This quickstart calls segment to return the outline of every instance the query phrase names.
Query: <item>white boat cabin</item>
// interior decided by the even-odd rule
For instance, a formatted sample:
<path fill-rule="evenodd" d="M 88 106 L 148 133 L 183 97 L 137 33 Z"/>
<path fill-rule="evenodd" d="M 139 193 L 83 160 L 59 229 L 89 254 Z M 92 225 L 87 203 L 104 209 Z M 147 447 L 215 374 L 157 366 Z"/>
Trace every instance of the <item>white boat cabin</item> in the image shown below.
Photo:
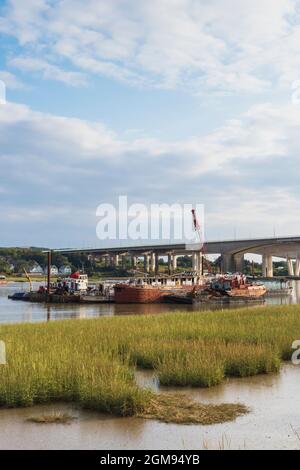
<path fill-rule="evenodd" d="M 60 287 L 67 289 L 70 292 L 84 292 L 88 290 L 88 277 L 86 274 L 74 273 L 60 281 Z"/>

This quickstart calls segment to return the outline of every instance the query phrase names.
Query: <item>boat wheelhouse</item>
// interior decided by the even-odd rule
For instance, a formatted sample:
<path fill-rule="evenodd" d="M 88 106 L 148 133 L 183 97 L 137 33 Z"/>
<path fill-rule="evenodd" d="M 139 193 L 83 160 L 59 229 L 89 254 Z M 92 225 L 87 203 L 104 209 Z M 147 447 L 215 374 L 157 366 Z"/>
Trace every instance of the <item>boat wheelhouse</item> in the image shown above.
<path fill-rule="evenodd" d="M 69 292 L 86 292 L 88 289 L 88 277 L 86 274 L 82 274 L 79 272 L 75 272 L 69 276 L 65 278 L 64 278 L 57 283 L 57 287 Z"/>

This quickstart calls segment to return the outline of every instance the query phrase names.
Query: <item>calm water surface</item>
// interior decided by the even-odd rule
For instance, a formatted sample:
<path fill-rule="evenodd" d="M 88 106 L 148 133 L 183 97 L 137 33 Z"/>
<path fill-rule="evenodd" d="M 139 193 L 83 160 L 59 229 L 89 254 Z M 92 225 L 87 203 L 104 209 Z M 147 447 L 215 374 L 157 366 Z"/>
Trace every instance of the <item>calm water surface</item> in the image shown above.
<path fill-rule="evenodd" d="M 29 283 L 21 283 L 10 283 L 4 286 L 0 286 L 0 323 L 19 322 L 46 321 L 50 315 L 51 320 L 69 318 L 82 318 L 117 315 L 142 314 L 157 314 L 165 312 L 178 311 L 195 311 L 220 308 L 220 306 L 216 307 L 195 305 L 157 304 L 105 304 L 101 305 L 97 304 L 92 305 L 68 304 L 55 304 L 47 305 L 40 303 L 34 303 L 19 301 L 13 301 L 8 299 L 8 295 L 18 291 L 29 290 Z M 291 295 L 285 296 L 271 296 L 266 299 L 266 303 L 271 304 L 291 304 L 300 303 L 300 281 L 292 281 L 293 290 Z M 36 289 L 40 283 L 34 283 Z"/>

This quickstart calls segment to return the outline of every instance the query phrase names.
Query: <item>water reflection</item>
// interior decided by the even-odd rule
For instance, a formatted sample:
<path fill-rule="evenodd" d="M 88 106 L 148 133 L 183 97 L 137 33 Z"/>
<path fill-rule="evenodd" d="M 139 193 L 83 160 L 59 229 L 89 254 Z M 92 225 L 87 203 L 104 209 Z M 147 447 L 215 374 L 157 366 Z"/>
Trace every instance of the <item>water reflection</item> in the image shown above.
<path fill-rule="evenodd" d="M 270 296 L 266 298 L 266 303 L 270 305 L 281 305 L 296 304 L 300 303 L 300 281 L 289 281 L 289 285 L 291 285 L 292 289 L 290 295 L 282 295 Z M 272 281 L 273 282 L 265 283 L 268 288 L 269 284 L 272 287 L 276 287 L 280 286 L 280 283 L 277 283 L 277 285 Z"/>
<path fill-rule="evenodd" d="M 233 306 L 221 305 L 204 305 L 196 304 L 192 305 L 160 304 L 94 304 L 90 305 L 76 304 L 51 304 L 33 303 L 9 300 L 8 295 L 20 290 L 29 290 L 29 284 L 25 283 L 10 283 L 4 286 L 0 286 L 0 322 L 24 322 L 45 321 L 68 318 L 84 318 L 104 316 L 123 315 L 145 315 L 156 314 L 179 311 L 191 311 L 225 309 Z M 266 303 L 272 305 L 283 305 L 300 303 L 300 281 L 290 281 L 293 288 L 291 294 L 282 296 L 278 295 L 272 296 L 266 298 Z M 34 288 L 38 287 L 39 283 L 34 283 Z M 241 303 L 235 306 L 241 308 Z"/>

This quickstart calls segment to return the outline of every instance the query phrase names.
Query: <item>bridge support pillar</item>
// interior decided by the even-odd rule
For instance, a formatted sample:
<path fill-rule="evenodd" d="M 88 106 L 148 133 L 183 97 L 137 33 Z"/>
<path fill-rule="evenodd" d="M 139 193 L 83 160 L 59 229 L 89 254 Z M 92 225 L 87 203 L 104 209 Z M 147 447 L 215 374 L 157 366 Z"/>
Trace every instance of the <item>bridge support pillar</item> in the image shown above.
<path fill-rule="evenodd" d="M 144 272 L 147 273 L 149 272 L 150 268 L 149 256 L 148 254 L 144 254 Z"/>
<path fill-rule="evenodd" d="M 234 258 L 232 254 L 230 254 L 224 253 L 226 254 L 222 254 L 221 261 L 221 267 L 222 273 L 230 272 L 234 272 L 235 270 L 234 262 Z"/>
<path fill-rule="evenodd" d="M 134 256 L 134 254 L 131 258 L 131 264 L 133 269 L 136 269 L 137 267 L 137 256 Z"/>
<path fill-rule="evenodd" d="M 233 258 L 234 262 L 235 272 L 242 273 L 243 273 L 244 269 L 244 255 L 242 254 L 235 254 Z"/>
<path fill-rule="evenodd" d="M 242 273 L 244 269 L 244 255 L 239 253 L 238 254 L 224 253 L 221 258 L 221 269 L 223 273 L 229 272 L 233 273 L 237 272 Z"/>
<path fill-rule="evenodd" d="M 287 261 L 288 275 L 290 276 L 294 276 L 295 274 L 294 269 L 294 265 L 293 260 L 289 257 L 287 257 Z"/>
<path fill-rule="evenodd" d="M 192 254 L 192 270 L 197 272 L 198 274 L 202 274 L 202 269 L 203 257 L 202 253 L 198 252 L 196 252 Z"/>
<path fill-rule="evenodd" d="M 159 257 L 158 253 L 155 253 L 155 274 L 158 274 L 159 270 Z"/>
<path fill-rule="evenodd" d="M 194 253 L 192 255 L 192 270 L 195 271 L 197 270 L 197 255 L 198 254 Z"/>
<path fill-rule="evenodd" d="M 172 270 L 172 256 L 170 252 L 168 255 L 168 271 L 169 275 L 171 274 Z"/>
<path fill-rule="evenodd" d="M 117 267 L 119 266 L 119 256 L 117 253 L 115 256 L 114 254 L 113 260 L 114 266 Z"/>
<path fill-rule="evenodd" d="M 296 276 L 300 276 L 300 257 L 298 254 L 296 261 L 295 277 Z"/>
<path fill-rule="evenodd" d="M 198 270 L 197 270 L 200 275 L 204 274 L 203 273 L 203 254 L 200 252 L 198 255 Z"/>
<path fill-rule="evenodd" d="M 155 254 L 153 251 L 151 254 L 151 263 L 150 270 L 152 273 L 155 272 L 155 265 L 156 267 L 155 260 Z"/>
<path fill-rule="evenodd" d="M 173 272 L 176 271 L 177 267 L 177 257 L 174 253 L 172 256 L 172 268 Z"/>
<path fill-rule="evenodd" d="M 272 255 L 264 254 L 263 253 L 262 260 L 262 276 L 267 277 L 273 277 L 273 264 Z"/>

